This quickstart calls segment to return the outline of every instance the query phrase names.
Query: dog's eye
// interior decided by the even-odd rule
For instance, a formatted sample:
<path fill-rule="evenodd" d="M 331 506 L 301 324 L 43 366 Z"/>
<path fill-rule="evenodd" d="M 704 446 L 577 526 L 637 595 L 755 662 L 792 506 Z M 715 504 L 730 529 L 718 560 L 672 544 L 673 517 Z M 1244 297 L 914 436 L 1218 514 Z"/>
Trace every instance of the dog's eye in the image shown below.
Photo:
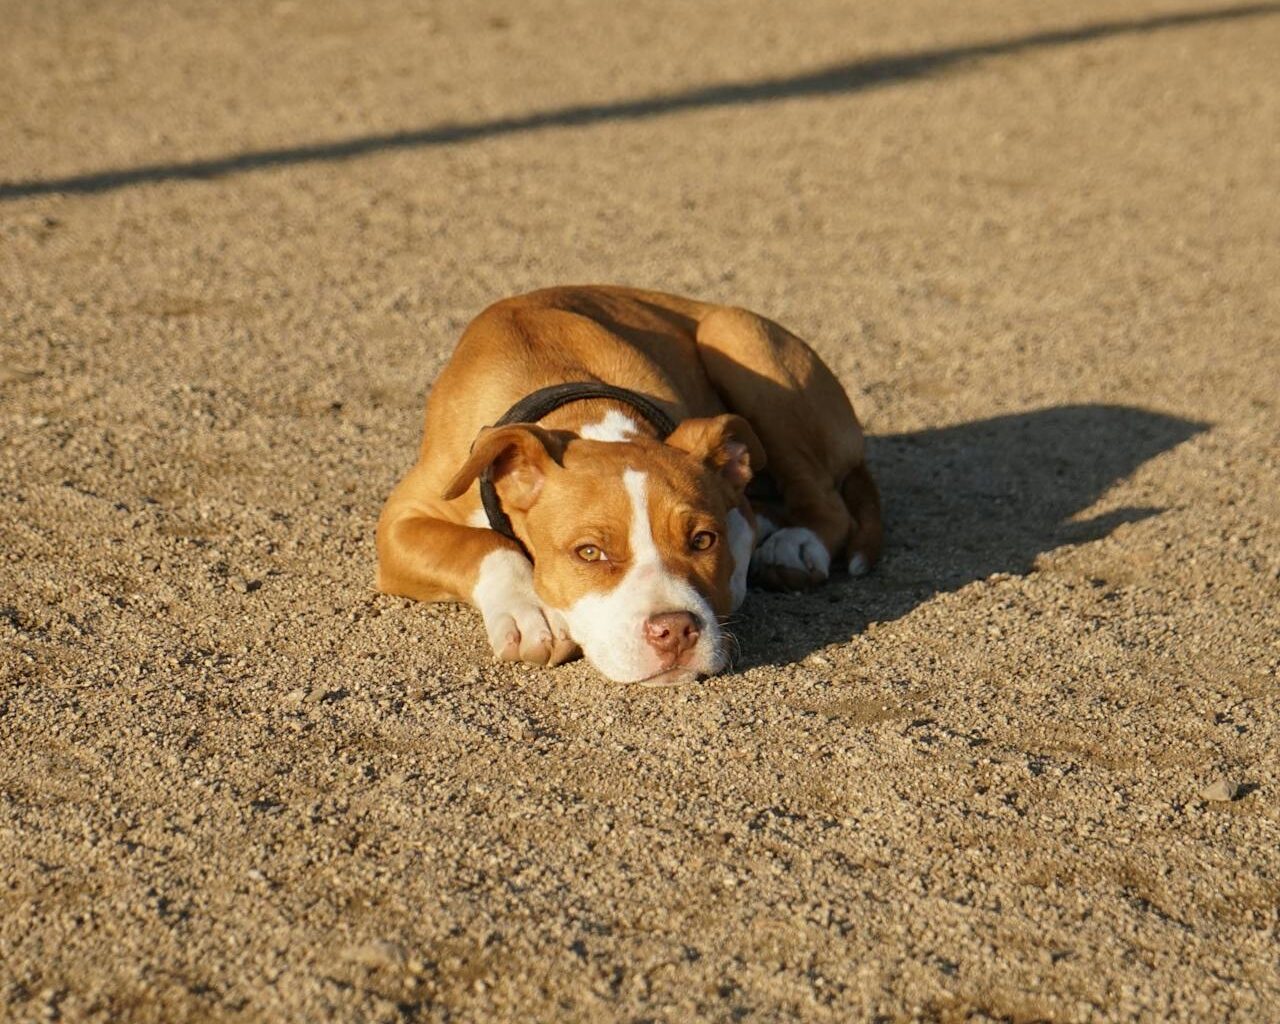
<path fill-rule="evenodd" d="M 690 538 L 690 547 L 696 551 L 705 551 L 713 547 L 716 542 L 717 538 L 714 533 L 707 531 L 699 531 Z"/>
<path fill-rule="evenodd" d="M 588 562 L 605 561 L 607 559 L 603 551 L 595 545 L 586 544 L 580 546 L 575 549 L 575 554 L 582 560 Z"/>

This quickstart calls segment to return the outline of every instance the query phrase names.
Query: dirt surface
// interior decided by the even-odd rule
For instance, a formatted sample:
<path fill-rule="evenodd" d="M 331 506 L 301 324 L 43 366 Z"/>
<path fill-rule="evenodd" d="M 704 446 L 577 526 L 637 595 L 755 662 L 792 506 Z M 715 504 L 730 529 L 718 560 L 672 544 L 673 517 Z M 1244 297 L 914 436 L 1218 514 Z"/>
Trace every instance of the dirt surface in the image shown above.
<path fill-rule="evenodd" d="M 11 1020 L 1027 1021 L 1280 1019 L 1280 702 L 1276 604 L 1280 594 L 1280 200 L 1280 7 L 1136 2 L 591 3 L 4 3 L 0 82 L 0 1018 Z M 544 672 L 491 664 L 479 618 L 467 608 L 415 605 L 373 592 L 372 528 L 381 502 L 415 452 L 424 393 L 466 321 L 491 300 L 553 282 L 639 284 L 754 307 L 807 335 L 844 380 L 868 426 L 891 531 L 883 569 L 807 596 L 752 595 L 738 624 L 740 668 L 701 685 L 657 692 L 606 684 L 582 664 Z"/>

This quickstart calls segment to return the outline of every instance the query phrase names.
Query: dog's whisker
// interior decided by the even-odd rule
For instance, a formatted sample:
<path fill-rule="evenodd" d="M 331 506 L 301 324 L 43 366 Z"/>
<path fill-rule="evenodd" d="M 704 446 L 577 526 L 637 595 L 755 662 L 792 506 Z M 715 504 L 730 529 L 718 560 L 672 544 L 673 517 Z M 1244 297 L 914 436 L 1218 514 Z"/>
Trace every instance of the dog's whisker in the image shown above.
<path fill-rule="evenodd" d="M 726 667 L 733 670 L 741 659 L 742 653 L 742 647 L 739 639 L 731 630 L 725 629 L 723 635 L 725 646 Z"/>

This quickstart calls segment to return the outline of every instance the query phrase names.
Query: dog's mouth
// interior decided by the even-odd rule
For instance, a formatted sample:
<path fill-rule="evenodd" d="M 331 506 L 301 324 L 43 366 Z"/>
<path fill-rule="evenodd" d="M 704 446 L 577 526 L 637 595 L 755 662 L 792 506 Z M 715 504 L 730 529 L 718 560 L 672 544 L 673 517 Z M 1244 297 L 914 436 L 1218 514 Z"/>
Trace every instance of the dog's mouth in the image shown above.
<path fill-rule="evenodd" d="M 680 657 L 675 664 L 662 669 L 649 676 L 634 681 L 633 685 L 651 688 L 662 688 L 690 684 L 703 681 L 721 672 L 726 666 L 728 658 L 723 657 L 718 645 L 712 649 L 711 657 L 699 657 L 695 651 L 687 652 Z"/>
<path fill-rule="evenodd" d="M 719 657 L 712 657 L 709 661 L 704 657 L 699 657 L 695 649 L 683 653 L 672 663 L 651 675 L 635 681 L 635 685 L 651 688 L 662 688 L 695 683 L 704 680 L 720 671 L 724 665 Z"/>

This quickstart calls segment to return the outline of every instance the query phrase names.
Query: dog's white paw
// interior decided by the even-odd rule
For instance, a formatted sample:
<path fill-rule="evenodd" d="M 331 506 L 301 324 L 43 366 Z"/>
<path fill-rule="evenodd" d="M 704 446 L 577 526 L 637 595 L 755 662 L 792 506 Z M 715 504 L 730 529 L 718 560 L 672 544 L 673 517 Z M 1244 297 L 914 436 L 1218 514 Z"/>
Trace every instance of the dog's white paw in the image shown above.
<path fill-rule="evenodd" d="M 472 593 L 472 600 L 481 613 L 491 646 L 499 661 L 520 661 L 538 665 L 555 666 L 568 660 L 579 651 L 570 635 L 567 623 L 559 613 L 542 606 L 533 588 L 531 563 L 523 556 L 510 551 L 499 551 L 488 554 L 481 564 L 477 583 Z"/>
<path fill-rule="evenodd" d="M 852 577 L 859 577 L 867 574 L 870 570 L 870 565 L 869 561 L 865 555 L 859 552 L 854 554 L 850 559 L 848 565 L 848 574 Z"/>
<path fill-rule="evenodd" d="M 568 660 L 577 653 L 577 646 L 570 637 L 567 624 L 559 614 L 535 603 L 515 602 L 485 617 L 485 625 L 495 657 L 501 661 L 516 661 L 552 667 Z"/>
<path fill-rule="evenodd" d="M 830 567 L 830 555 L 825 546 L 813 531 L 803 527 L 784 527 L 769 535 L 756 550 L 752 558 L 751 569 L 753 578 L 761 585 L 771 589 L 788 590 L 803 590 L 818 585 L 828 578 Z"/>

